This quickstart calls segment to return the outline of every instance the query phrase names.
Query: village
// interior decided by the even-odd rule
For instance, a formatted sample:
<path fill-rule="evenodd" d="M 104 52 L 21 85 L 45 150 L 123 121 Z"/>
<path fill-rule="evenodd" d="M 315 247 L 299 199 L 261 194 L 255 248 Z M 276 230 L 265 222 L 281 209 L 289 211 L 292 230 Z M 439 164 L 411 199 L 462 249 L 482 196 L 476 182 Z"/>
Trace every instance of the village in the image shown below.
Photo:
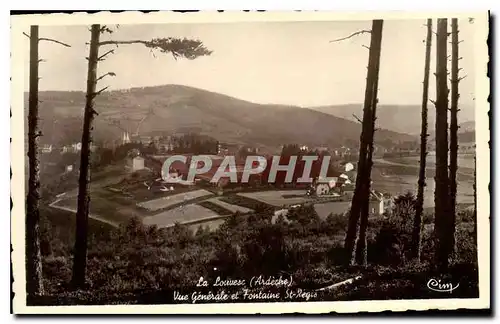
<path fill-rule="evenodd" d="M 289 209 L 312 204 L 320 217 L 325 218 L 331 214 L 344 214 L 349 210 L 356 180 L 356 149 L 347 147 L 331 148 L 324 146 L 311 149 L 305 145 L 282 145 L 280 165 L 287 164 L 285 155 L 291 152 L 302 154 L 332 155 L 328 174 L 329 182 L 325 182 L 316 174 L 311 183 L 299 183 L 295 180 L 301 175 L 303 170 L 299 167 L 290 183 L 284 181 L 287 172 L 277 172 L 276 180 L 271 184 L 266 180 L 273 155 L 258 147 L 232 143 L 222 143 L 211 138 L 194 134 L 179 134 L 163 136 L 131 136 L 125 131 L 119 140 L 103 147 L 93 144 L 91 150 L 95 163 L 92 167 L 94 174 L 93 179 L 105 179 L 105 185 L 95 184 L 92 193 L 91 216 L 117 226 L 138 214 L 144 224 L 165 228 L 180 224 L 190 225 L 194 229 L 201 225 L 216 228 L 227 217 L 234 213 L 248 213 L 262 207 L 274 209 L 275 216 L 285 216 Z M 72 156 L 73 160 L 59 158 L 65 165 L 56 169 L 67 177 L 71 175 L 76 179 L 81 148 L 81 142 L 59 147 L 43 144 L 40 149 L 42 160 L 48 155 Z M 195 176 L 193 181 L 186 181 L 190 163 L 174 162 L 166 175 L 163 169 L 163 164 L 167 158 L 178 154 L 189 157 L 198 154 L 203 154 L 211 159 L 212 165 L 208 171 Z M 252 174 L 247 184 L 241 181 L 241 175 L 245 168 L 245 156 L 258 154 L 268 158 L 268 168 L 260 174 Z M 224 176 L 216 182 L 211 180 L 225 156 L 235 156 L 238 183 L 234 183 Z M 76 211 L 76 189 L 52 194 L 50 207 Z M 391 208 L 392 199 L 390 195 L 371 190 L 370 214 L 380 216 Z"/>

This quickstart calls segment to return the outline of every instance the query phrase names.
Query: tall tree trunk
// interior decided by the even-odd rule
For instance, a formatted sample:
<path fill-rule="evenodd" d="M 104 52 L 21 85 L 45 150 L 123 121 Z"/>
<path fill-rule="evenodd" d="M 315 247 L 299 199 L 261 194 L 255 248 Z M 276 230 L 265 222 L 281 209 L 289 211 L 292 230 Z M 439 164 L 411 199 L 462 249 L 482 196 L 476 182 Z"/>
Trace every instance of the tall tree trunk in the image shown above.
<path fill-rule="evenodd" d="M 440 18 L 437 24 L 436 51 L 436 112 L 435 134 L 436 142 L 435 203 L 436 262 L 437 267 L 442 271 L 446 271 L 448 267 L 449 249 L 448 249 L 450 217 L 449 212 L 449 190 L 448 167 L 448 127 L 447 123 L 448 107 L 447 63 L 447 19 Z"/>
<path fill-rule="evenodd" d="M 477 167 L 476 154 L 474 151 L 474 182 L 473 186 L 474 194 L 474 245 L 475 243 L 477 249 L 477 247 L 477 199 L 477 170 L 476 172 Z"/>
<path fill-rule="evenodd" d="M 79 181 L 78 204 L 76 218 L 76 229 L 72 281 L 75 288 L 82 288 L 85 282 L 87 247 L 88 218 L 90 198 L 89 194 L 90 184 L 90 147 L 92 140 L 91 134 L 93 121 L 95 113 L 94 106 L 94 99 L 96 95 L 96 87 L 99 44 L 100 32 L 100 25 L 94 24 L 91 28 L 91 37 L 88 61 L 88 70 L 85 111 L 81 144 L 81 155 Z"/>
<path fill-rule="evenodd" d="M 367 157 L 370 140 L 370 128 L 372 117 L 372 109 L 374 83 L 377 78 L 376 60 L 377 52 L 380 54 L 380 45 L 383 22 L 383 20 L 373 20 L 372 24 L 371 39 L 369 57 L 363 114 L 363 122 L 360 140 L 360 149 L 358 163 L 358 168 L 356 182 L 356 186 L 350 212 L 344 247 L 346 252 L 346 263 L 353 263 L 355 260 L 355 246 L 358 223 L 363 202 L 366 198 L 368 190 L 366 185 L 367 173 Z"/>
<path fill-rule="evenodd" d="M 39 135 L 38 122 L 38 85 L 39 77 L 38 73 L 39 59 L 38 49 L 39 37 L 39 26 L 31 26 L 30 33 L 30 64 L 29 87 L 28 139 L 29 175 L 27 202 L 26 225 L 26 250 L 27 282 L 27 291 L 30 296 L 44 294 L 42 271 L 42 266 L 40 246 L 40 215 L 39 211 L 40 189 L 38 150 L 38 139 Z"/>
<path fill-rule="evenodd" d="M 383 22 L 382 20 L 379 25 L 378 23 L 372 30 L 372 35 L 375 39 L 373 51 L 374 51 L 374 65 L 375 75 L 373 84 L 371 108 L 370 118 L 369 120 L 370 126 L 368 132 L 368 143 L 364 177 L 365 183 L 363 200 L 361 201 L 362 205 L 360 212 L 360 222 L 359 237 L 356 246 L 356 260 L 357 264 L 365 266 L 367 265 L 367 243 L 366 234 L 368 223 L 371 187 L 371 171 L 373 164 L 374 136 L 375 132 L 376 112 L 378 101 L 378 85 L 380 61 L 382 34 Z"/>
<path fill-rule="evenodd" d="M 458 149 L 458 138 L 457 134 L 458 130 L 458 121 L 457 121 L 459 93 L 458 87 L 459 83 L 459 73 L 458 62 L 459 58 L 458 37 L 458 19 L 453 17 L 451 25 L 452 46 L 451 67 L 451 93 L 450 116 L 450 161 L 449 170 L 450 192 L 450 240 L 451 238 L 450 249 L 455 252 L 455 234 L 456 212 L 456 202 L 457 182 L 456 178 Z"/>
<path fill-rule="evenodd" d="M 432 43 L 432 19 L 427 19 L 427 32 L 425 58 L 423 87 L 421 119 L 420 150 L 420 164 L 419 171 L 418 188 L 412 236 L 412 257 L 420 261 L 421 245 L 421 238 L 422 220 L 424 197 L 424 189 L 426 185 L 425 181 L 426 179 L 425 171 L 426 167 L 428 126 L 428 110 L 427 106 L 428 100 L 429 76 L 430 68 L 430 58 Z"/>

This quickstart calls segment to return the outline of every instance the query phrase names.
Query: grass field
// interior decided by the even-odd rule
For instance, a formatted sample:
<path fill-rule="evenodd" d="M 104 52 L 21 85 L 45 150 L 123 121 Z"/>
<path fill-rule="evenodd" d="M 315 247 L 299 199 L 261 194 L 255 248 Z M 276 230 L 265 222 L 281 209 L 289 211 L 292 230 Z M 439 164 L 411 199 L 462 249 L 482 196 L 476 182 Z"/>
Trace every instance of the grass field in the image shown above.
<path fill-rule="evenodd" d="M 342 202 L 337 202 L 319 203 L 314 205 L 315 210 L 319 217 L 323 219 L 326 219 L 331 213 L 336 214 L 342 214 L 347 211 L 349 210 L 351 203 L 350 201 L 340 201 Z"/>
<path fill-rule="evenodd" d="M 141 216 L 139 210 L 129 203 L 125 205 L 122 201 L 111 200 L 107 198 L 96 194 L 92 194 L 90 202 L 90 214 L 97 219 L 101 218 L 115 224 L 119 224 L 127 221 L 136 216 Z M 76 211 L 77 207 L 77 197 L 74 197 L 61 200 L 53 205 L 57 208 L 58 206 L 71 209 Z"/>
<path fill-rule="evenodd" d="M 216 197 L 208 200 L 207 201 L 219 206 L 233 213 L 237 212 L 244 213 L 252 212 L 253 210 L 252 209 L 237 205 L 228 203 L 229 202 L 222 201 L 220 197 Z"/>
<path fill-rule="evenodd" d="M 212 195 L 213 193 L 209 191 L 202 189 L 197 190 L 185 192 L 185 193 L 176 194 L 155 199 L 139 203 L 137 205 L 150 211 L 156 211 L 170 207 L 181 203 L 200 198 Z"/>
<path fill-rule="evenodd" d="M 284 205 L 295 204 L 299 204 L 304 203 L 310 201 L 310 198 L 306 196 L 306 190 L 283 190 L 281 191 L 262 191 L 258 192 L 238 193 L 239 196 L 250 198 L 264 203 L 272 206 L 279 207 Z M 296 197 L 290 198 L 285 198 L 286 196 L 290 196 L 292 195 L 296 195 Z"/>
<path fill-rule="evenodd" d="M 169 227 L 175 225 L 175 223 L 186 223 L 195 222 L 199 220 L 212 217 L 216 217 L 221 216 L 213 211 L 209 209 L 196 204 L 188 204 L 190 205 L 185 205 L 161 212 L 161 213 L 151 216 L 144 217 L 143 222 L 146 225 L 156 225 L 161 228 L 165 227 Z"/>

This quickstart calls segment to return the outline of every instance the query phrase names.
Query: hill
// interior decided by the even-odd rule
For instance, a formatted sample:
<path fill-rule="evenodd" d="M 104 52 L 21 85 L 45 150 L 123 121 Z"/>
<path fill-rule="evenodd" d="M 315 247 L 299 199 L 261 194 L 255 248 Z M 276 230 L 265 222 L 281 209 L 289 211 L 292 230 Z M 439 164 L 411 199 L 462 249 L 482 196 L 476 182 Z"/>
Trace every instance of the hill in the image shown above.
<path fill-rule="evenodd" d="M 361 125 L 355 122 L 310 109 L 291 106 L 257 104 L 216 93 L 180 85 L 157 86 L 104 92 L 96 98 L 96 109 L 99 114 L 95 120 L 94 134 L 97 141 L 119 139 L 124 128 L 132 134 L 138 131 L 142 135 L 149 135 L 164 132 L 195 132 L 212 136 L 220 141 L 276 147 L 286 143 L 298 143 L 308 145 L 358 145 Z M 78 141 L 81 135 L 82 121 L 85 94 L 81 92 L 46 91 L 39 94 L 41 102 L 40 106 L 41 128 L 44 134 L 42 141 L 55 143 Z M 401 141 L 416 140 L 413 136 L 382 129 L 376 132 L 376 143 L 385 146 Z M 27 93 L 25 99 L 27 109 Z"/>
<path fill-rule="evenodd" d="M 474 143 L 475 141 L 475 121 L 466 121 L 468 122 L 461 123 L 459 124 L 458 135 L 457 133 L 458 138 L 458 142 L 464 144 L 470 143 Z M 434 129 L 429 132 L 429 138 L 431 142 L 432 147 L 434 147 L 435 135 Z"/>
<path fill-rule="evenodd" d="M 397 132 L 417 135 L 420 134 L 421 122 L 421 105 L 395 105 L 379 104 L 377 107 L 377 125 L 382 128 Z M 345 105 L 310 107 L 312 109 L 338 117 L 355 121 L 353 114 L 360 118 L 362 117 L 362 110 L 363 108 L 361 104 L 347 104 Z M 474 125 L 474 107 L 463 105 L 460 109 L 459 118 L 461 122 L 466 122 L 468 126 Z M 428 110 L 428 120 L 429 126 L 434 125 L 435 121 L 435 110 L 433 105 L 429 103 Z"/>

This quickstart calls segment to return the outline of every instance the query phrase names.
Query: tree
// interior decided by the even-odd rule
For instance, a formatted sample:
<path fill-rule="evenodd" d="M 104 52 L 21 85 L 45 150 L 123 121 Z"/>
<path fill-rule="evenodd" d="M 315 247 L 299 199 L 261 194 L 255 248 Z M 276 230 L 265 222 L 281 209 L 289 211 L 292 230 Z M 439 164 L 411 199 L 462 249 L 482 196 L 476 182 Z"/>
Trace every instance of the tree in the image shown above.
<path fill-rule="evenodd" d="M 476 155 L 474 155 L 474 182 L 473 186 L 474 194 L 474 242 L 477 247 L 477 179 L 476 170 L 477 168 Z"/>
<path fill-rule="evenodd" d="M 40 189 L 40 174 L 38 154 L 38 139 L 42 135 L 39 129 L 38 107 L 39 101 L 38 95 L 39 77 L 39 64 L 42 60 L 39 57 L 39 51 L 38 47 L 40 41 L 47 41 L 57 43 L 67 47 L 71 47 L 69 45 L 52 39 L 39 37 L 39 26 L 35 25 L 30 27 L 30 35 L 25 34 L 30 40 L 30 61 L 29 84 L 29 101 L 28 124 L 28 143 L 29 173 L 26 218 L 26 254 L 27 276 L 27 292 L 29 296 L 38 295 L 42 295 L 44 291 L 42 276 L 42 268 L 40 246 L 40 215 L 39 211 Z"/>
<path fill-rule="evenodd" d="M 372 33 L 372 37 L 376 38 L 370 48 L 373 48 L 375 58 L 374 61 L 375 78 L 373 82 L 373 89 L 371 107 L 371 116 L 368 122 L 370 122 L 367 143 L 368 141 L 367 158 L 363 179 L 365 187 L 365 191 L 361 201 L 362 205 L 361 207 L 360 222 L 359 236 L 356 247 L 356 260 L 357 264 L 367 266 L 367 248 L 366 233 L 368 224 L 369 208 L 371 188 L 371 171 L 373 164 L 374 137 L 376 117 L 376 107 L 378 103 L 378 81 L 380 60 L 382 33 L 382 23 L 373 26 Z"/>
<path fill-rule="evenodd" d="M 103 61 L 107 55 L 114 53 L 114 49 L 109 50 L 103 54 L 99 56 L 99 50 L 101 46 L 113 45 L 117 46 L 121 45 L 140 44 L 151 50 L 158 50 L 162 53 L 171 53 L 174 59 L 183 58 L 192 60 L 205 55 L 210 55 L 212 52 L 207 49 L 201 41 L 168 37 L 169 38 L 158 38 L 147 41 L 144 40 L 100 41 L 100 35 L 103 33 L 112 33 L 111 29 L 105 25 L 94 24 L 91 28 L 91 37 L 88 61 L 88 65 L 87 86 L 82 137 L 82 142 L 78 200 L 73 267 L 72 283 L 75 288 L 82 288 L 85 282 L 89 205 L 90 201 L 89 191 L 90 177 L 90 146 L 92 142 L 91 131 L 93 127 L 93 121 L 97 113 L 94 107 L 94 101 L 97 96 L 109 87 L 106 87 L 96 92 L 96 83 L 107 76 L 115 76 L 115 72 L 108 72 L 97 78 L 97 68 L 98 62 Z"/>
<path fill-rule="evenodd" d="M 432 44 L 432 19 L 427 19 L 427 28 L 426 45 L 424 71 L 423 89 L 421 113 L 421 123 L 420 146 L 420 158 L 419 171 L 418 186 L 416 206 L 413 228 L 412 235 L 412 257 L 420 261 L 422 220 L 424 197 L 424 190 L 426 177 L 425 173 L 427 152 L 428 122 L 427 114 L 428 110 L 427 106 L 428 100 L 429 79 L 430 65 L 430 56 Z"/>
<path fill-rule="evenodd" d="M 78 201 L 76 217 L 76 230 L 74 252 L 72 280 L 75 287 L 82 288 L 85 282 L 86 259 L 88 224 L 88 214 L 90 199 L 89 193 L 90 181 L 90 146 L 92 141 L 91 134 L 91 130 L 95 114 L 94 103 L 96 93 L 98 53 L 99 47 L 100 29 L 100 25 L 92 25 L 91 30 L 91 38 L 88 62 L 88 68 L 86 98 L 83 129 L 81 144 L 82 142 L 80 165 Z"/>
<path fill-rule="evenodd" d="M 435 131 L 436 145 L 435 197 L 435 220 L 436 252 L 435 257 L 437 266 L 441 271 L 445 271 L 448 267 L 448 259 L 450 255 L 450 232 L 451 234 L 450 210 L 448 166 L 448 123 L 447 119 L 448 111 L 448 93 L 449 91 L 447 83 L 447 40 L 448 36 L 447 25 L 447 19 L 442 18 L 437 21 L 436 52 L 436 99 L 435 103 L 436 113 Z"/>
<path fill-rule="evenodd" d="M 450 159 L 449 170 L 450 192 L 450 210 L 451 224 L 450 229 L 452 242 L 450 243 L 454 252 L 455 249 L 455 237 L 456 209 L 456 201 L 457 185 L 456 174 L 458 166 L 457 162 L 458 154 L 458 125 L 457 116 L 459 109 L 458 110 L 459 91 L 458 87 L 460 81 L 458 63 L 459 57 L 458 22 L 458 18 L 453 18 L 451 23 L 452 27 L 451 35 L 452 39 L 451 43 L 452 47 L 451 60 L 451 93 L 450 116 Z"/>
<path fill-rule="evenodd" d="M 366 231 L 368 214 L 368 207 L 364 204 L 369 202 L 370 191 L 371 158 L 373 147 L 375 112 L 377 98 L 378 76 L 382 36 L 383 20 L 373 20 L 371 30 L 362 30 L 354 33 L 344 38 L 335 40 L 334 42 L 344 40 L 360 34 L 371 33 L 371 42 L 369 50 L 369 58 L 363 111 L 362 130 L 360 140 L 360 146 L 355 191 L 350 212 L 344 247 L 346 252 L 346 263 L 353 263 L 357 259 L 365 264 L 364 260 L 360 260 L 361 255 L 366 254 L 366 239 L 365 235 Z M 360 226 L 360 238 L 356 255 L 354 250 L 356 241 L 358 223 L 360 218 L 362 219 Z"/>

